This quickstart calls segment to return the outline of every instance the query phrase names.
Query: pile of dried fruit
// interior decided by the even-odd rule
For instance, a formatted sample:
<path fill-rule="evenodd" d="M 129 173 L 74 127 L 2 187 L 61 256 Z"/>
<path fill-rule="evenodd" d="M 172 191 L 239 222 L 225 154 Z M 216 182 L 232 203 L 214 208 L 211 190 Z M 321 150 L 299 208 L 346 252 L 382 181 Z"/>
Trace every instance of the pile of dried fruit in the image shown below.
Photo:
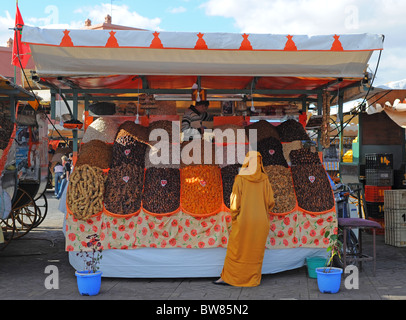
<path fill-rule="evenodd" d="M 335 203 L 330 183 L 325 170 L 323 166 L 319 164 L 304 164 L 300 165 L 292 166 L 291 170 L 297 199 L 299 207 L 305 210 L 313 212 L 321 212 L 329 210 L 334 207 Z"/>
<path fill-rule="evenodd" d="M 120 166 L 123 164 L 130 164 L 138 166 L 144 168 L 145 164 L 145 156 L 149 147 L 148 145 L 137 140 L 133 136 L 129 135 L 122 135 L 116 138 L 115 142 L 113 143 L 112 154 L 112 167 Z"/>
<path fill-rule="evenodd" d="M 321 162 L 319 156 L 317 152 L 312 152 L 310 149 L 304 148 L 300 149 L 290 151 L 290 158 L 292 166 L 296 165 L 311 164 L 321 164 Z"/>
<path fill-rule="evenodd" d="M 148 130 L 149 134 L 149 137 L 152 137 L 151 132 L 152 132 L 157 129 L 163 130 L 166 131 L 168 139 L 163 139 L 171 142 L 175 141 L 176 142 L 180 142 L 180 130 L 179 125 L 168 120 L 159 120 L 153 122 L 149 124 Z M 157 140 L 159 141 L 164 138 L 166 138 L 164 136 L 160 136 Z M 159 132 L 154 134 L 156 135 L 154 136 L 160 135 Z M 153 141 L 149 140 L 151 141 L 149 142 L 155 142 Z"/>
<path fill-rule="evenodd" d="M 175 168 L 180 169 L 180 144 L 168 143 L 168 144 L 161 142 L 151 142 L 151 147 L 146 151 L 145 158 L 145 168 L 153 168 L 151 167 L 160 168 Z"/>
<path fill-rule="evenodd" d="M 271 212 L 276 213 L 284 213 L 292 211 L 296 206 L 296 198 L 293 184 L 292 175 L 289 169 L 283 166 L 277 165 L 265 166 L 264 169 L 269 178 L 274 194 L 275 205 Z"/>
<path fill-rule="evenodd" d="M 280 140 L 282 142 L 290 142 L 298 140 L 310 140 L 309 136 L 308 136 L 306 131 L 302 125 L 298 122 L 292 119 L 290 119 L 285 121 L 276 127 L 277 131 L 278 131 Z"/>
<path fill-rule="evenodd" d="M 81 220 L 85 220 L 98 213 L 103 210 L 103 199 L 106 176 L 100 168 L 87 165 L 82 165 L 80 166 L 76 166 L 69 178 L 69 182 L 67 194 L 67 205 L 77 219 Z"/>
<path fill-rule="evenodd" d="M 86 129 L 82 141 L 84 144 L 92 140 L 100 140 L 107 143 L 113 143 L 119 126 L 118 122 L 112 118 L 105 117 L 101 117 L 92 122 Z"/>
<path fill-rule="evenodd" d="M 249 130 L 251 129 L 256 130 L 257 138 L 258 142 L 264 139 L 266 139 L 272 137 L 278 140 L 280 139 L 279 134 L 277 128 L 267 121 L 265 120 L 260 120 L 258 121 L 253 123 L 246 126 L 245 125 L 246 135 L 250 140 Z"/>
<path fill-rule="evenodd" d="M 117 139 L 123 136 L 130 136 L 134 139 L 139 141 L 143 143 L 148 143 L 149 139 L 149 132 L 148 128 L 136 123 L 132 121 L 126 121 L 120 125 L 117 132 L 115 139 L 117 142 Z"/>
<path fill-rule="evenodd" d="M 110 168 L 112 161 L 112 145 L 106 143 L 100 140 L 92 140 L 88 142 L 81 145 L 80 150 L 76 164 L 76 166 L 86 165 L 95 166 L 102 169 L 106 169 Z"/>
<path fill-rule="evenodd" d="M 194 139 L 190 141 L 186 141 L 182 142 L 180 147 L 181 153 L 181 162 L 180 166 L 183 168 L 190 165 L 215 165 L 215 149 L 213 143 L 204 139 Z"/>
<path fill-rule="evenodd" d="M 208 215 L 220 210 L 223 202 L 222 187 L 222 182 L 220 168 L 216 166 L 204 165 L 197 165 L 195 166 L 189 166 L 181 169 L 181 205 L 184 210 L 190 213 L 200 215 Z"/>
<path fill-rule="evenodd" d="M 285 159 L 289 166 L 291 165 L 290 152 L 293 150 L 297 150 L 302 148 L 303 146 L 302 142 L 300 141 L 291 141 L 293 142 L 282 143 L 283 152 Z"/>
<path fill-rule="evenodd" d="M 257 150 L 262 156 L 263 166 L 274 165 L 281 165 L 287 167 L 289 167 L 283 154 L 283 150 L 282 145 L 278 139 L 271 137 L 258 141 Z"/>
<path fill-rule="evenodd" d="M 172 212 L 180 208 L 180 170 L 172 168 L 148 168 L 145 173 L 145 180 L 142 201 L 143 208 L 150 212 L 158 214 Z"/>
<path fill-rule="evenodd" d="M 237 164 L 233 165 L 229 165 L 222 168 L 221 167 L 221 172 L 223 188 L 223 199 L 224 203 L 227 208 L 230 208 L 230 198 L 234 184 L 235 176 L 238 175 L 241 165 Z"/>
<path fill-rule="evenodd" d="M 144 180 L 144 168 L 131 164 L 126 164 L 124 163 L 119 166 L 114 167 L 109 170 L 105 185 L 104 204 L 107 210 L 113 213 L 124 215 L 135 213 L 140 209 L 141 205 L 142 192 Z"/>

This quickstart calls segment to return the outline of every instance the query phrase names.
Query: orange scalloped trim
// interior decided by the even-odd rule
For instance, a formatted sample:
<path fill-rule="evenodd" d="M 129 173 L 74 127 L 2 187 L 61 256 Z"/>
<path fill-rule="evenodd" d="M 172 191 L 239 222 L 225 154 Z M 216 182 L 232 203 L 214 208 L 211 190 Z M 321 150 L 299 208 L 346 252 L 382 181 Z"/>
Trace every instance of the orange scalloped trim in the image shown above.
<path fill-rule="evenodd" d="M 169 216 L 173 215 L 177 213 L 181 210 L 181 209 L 180 205 L 179 208 L 174 211 L 166 213 L 154 213 L 149 211 L 145 209 L 145 206 L 144 208 L 142 204 L 141 206 L 142 210 L 147 214 L 152 216 L 159 217 Z"/>
<path fill-rule="evenodd" d="M 106 209 L 103 202 L 103 213 L 107 215 L 108 216 L 119 218 L 127 218 L 139 215 L 139 214 L 141 211 L 141 205 L 140 207 L 136 212 L 128 214 L 119 214 L 113 213 Z"/>
<path fill-rule="evenodd" d="M 69 215 L 71 215 L 76 219 L 83 221 L 85 221 L 89 219 L 95 218 L 99 216 L 103 213 L 103 210 L 98 213 L 95 214 L 85 220 L 80 219 L 76 218 L 74 214 L 70 209 L 66 200 L 67 217 Z"/>

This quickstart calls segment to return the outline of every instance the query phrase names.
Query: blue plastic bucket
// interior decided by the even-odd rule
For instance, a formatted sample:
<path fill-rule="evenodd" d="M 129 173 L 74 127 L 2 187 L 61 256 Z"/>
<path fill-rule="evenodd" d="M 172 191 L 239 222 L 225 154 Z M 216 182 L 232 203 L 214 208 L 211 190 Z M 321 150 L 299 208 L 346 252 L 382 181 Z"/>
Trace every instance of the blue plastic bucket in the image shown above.
<path fill-rule="evenodd" d="M 84 296 L 93 296 L 98 294 L 100 290 L 101 284 L 101 278 L 102 272 L 98 271 L 94 273 L 90 273 L 87 271 L 76 271 L 75 274 L 77 278 L 77 282 L 79 293 Z"/>
<path fill-rule="evenodd" d="M 317 277 L 316 268 L 323 267 L 325 266 L 327 259 L 324 257 L 316 256 L 314 257 L 307 257 L 306 260 L 307 268 L 309 277 L 312 278 L 316 279 Z"/>
<path fill-rule="evenodd" d="M 336 293 L 339 291 L 341 282 L 341 276 L 343 271 L 341 268 L 329 267 L 322 267 L 320 268 L 316 268 L 317 277 L 317 281 L 320 292 L 325 293 Z"/>

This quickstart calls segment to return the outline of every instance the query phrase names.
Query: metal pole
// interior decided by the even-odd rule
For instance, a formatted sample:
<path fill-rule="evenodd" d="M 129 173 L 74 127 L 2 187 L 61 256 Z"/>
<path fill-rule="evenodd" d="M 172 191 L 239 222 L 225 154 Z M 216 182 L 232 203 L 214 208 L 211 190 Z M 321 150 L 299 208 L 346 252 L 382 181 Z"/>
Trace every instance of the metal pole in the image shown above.
<path fill-rule="evenodd" d="M 72 131 L 73 139 L 73 158 L 76 159 L 78 150 L 78 131 L 79 130 L 75 129 Z M 76 119 L 77 119 L 78 111 L 78 93 L 75 89 L 74 91 L 73 96 L 73 118 Z"/>
<path fill-rule="evenodd" d="M 342 90 L 339 94 L 338 99 L 338 114 L 340 123 L 339 142 L 340 157 L 339 162 L 341 162 L 343 161 L 344 149 L 343 151 L 344 134 L 343 129 L 344 131 L 344 126 L 343 121 L 344 123 L 343 114 L 343 109 L 344 93 Z"/>

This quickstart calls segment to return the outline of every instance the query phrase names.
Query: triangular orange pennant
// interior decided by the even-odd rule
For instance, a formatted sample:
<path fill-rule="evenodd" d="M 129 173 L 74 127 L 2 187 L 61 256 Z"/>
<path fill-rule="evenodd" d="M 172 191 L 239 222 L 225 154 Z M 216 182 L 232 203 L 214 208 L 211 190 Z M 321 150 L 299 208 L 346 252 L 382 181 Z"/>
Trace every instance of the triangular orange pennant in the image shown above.
<path fill-rule="evenodd" d="M 288 39 L 285 45 L 284 51 L 297 51 L 297 48 L 294 41 L 292 40 L 293 36 L 289 35 L 288 34 L 287 39 Z"/>
<path fill-rule="evenodd" d="M 159 37 L 158 38 L 159 34 L 158 32 L 154 32 L 154 34 L 153 32 L 154 38 L 151 43 L 150 48 L 163 48 L 162 42 L 161 41 Z"/>
<path fill-rule="evenodd" d="M 115 37 L 116 32 L 112 31 L 108 34 L 110 34 L 110 36 L 105 46 L 105 47 L 112 48 L 118 48 L 119 46 L 119 45 L 116 38 Z"/>
<path fill-rule="evenodd" d="M 64 32 L 63 30 L 64 36 L 60 44 L 60 46 L 67 47 L 73 47 L 74 45 L 69 35 L 70 31 L 66 30 Z"/>
<path fill-rule="evenodd" d="M 334 39 L 335 39 L 330 50 L 333 51 L 344 51 L 344 50 L 340 41 L 339 38 L 341 37 L 337 35 L 334 35 Z"/>
<path fill-rule="evenodd" d="M 242 36 L 244 38 L 240 46 L 239 50 L 253 50 L 253 49 L 249 40 L 248 39 L 249 35 L 244 33 Z"/>
<path fill-rule="evenodd" d="M 199 32 L 197 35 L 198 37 L 198 39 L 194 48 L 195 49 L 200 49 L 200 50 L 204 49 L 208 49 L 208 47 L 204 39 L 203 38 L 204 34 L 203 34 Z"/>

